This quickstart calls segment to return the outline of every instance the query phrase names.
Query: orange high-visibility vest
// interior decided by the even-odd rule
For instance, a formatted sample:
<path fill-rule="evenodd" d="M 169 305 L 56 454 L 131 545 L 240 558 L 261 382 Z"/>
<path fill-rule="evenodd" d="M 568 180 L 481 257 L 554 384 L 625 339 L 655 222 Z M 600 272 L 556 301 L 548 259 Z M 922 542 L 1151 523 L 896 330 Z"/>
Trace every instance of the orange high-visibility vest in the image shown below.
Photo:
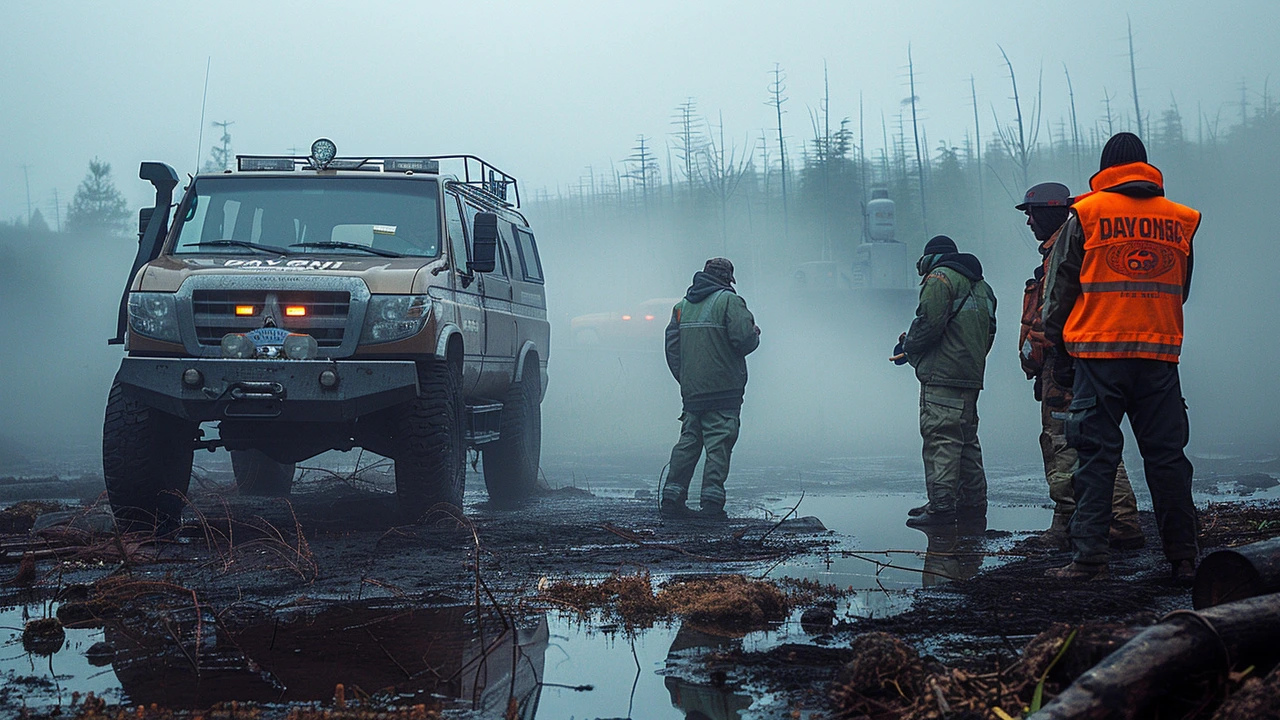
<path fill-rule="evenodd" d="M 1074 357 L 1103 359 L 1142 358 L 1178 362 L 1183 336 L 1183 296 L 1191 243 L 1202 217 L 1198 211 L 1160 196 L 1141 198 L 1107 190 L 1126 183 L 1145 181 L 1162 186 L 1161 171 L 1146 163 L 1129 163 L 1104 169 L 1090 179 L 1092 192 L 1077 199 L 1073 206 L 1084 234 L 1084 257 L 1080 274 L 1081 292 L 1062 330 L 1067 351 Z"/>

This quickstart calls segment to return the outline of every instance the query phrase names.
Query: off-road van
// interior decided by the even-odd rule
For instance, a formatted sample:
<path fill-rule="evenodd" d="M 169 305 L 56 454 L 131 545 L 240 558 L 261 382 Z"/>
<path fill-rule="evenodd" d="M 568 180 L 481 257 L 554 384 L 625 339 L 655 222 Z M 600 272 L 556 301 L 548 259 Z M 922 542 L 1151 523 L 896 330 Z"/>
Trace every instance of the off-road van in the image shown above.
<path fill-rule="evenodd" d="M 417 518 L 437 502 L 461 505 L 468 448 L 480 451 L 488 494 L 496 503 L 515 501 L 532 492 L 537 480 L 549 339 L 543 271 L 533 231 L 520 211 L 516 180 L 475 156 L 338 158 L 332 141 L 315 142 L 310 156 L 237 156 L 237 170 L 194 176 L 176 206 L 172 203 L 178 175 L 162 163 L 142 163 L 139 176 L 155 186 L 155 206 L 140 211 L 139 248 L 121 304 L 116 339 L 127 351 L 110 391 L 104 424 L 103 457 L 106 486 L 115 516 L 128 523 L 164 523 L 180 515 L 196 449 L 228 448 L 241 493 L 288 495 L 296 463 L 328 450 L 360 447 L 393 459 L 397 500 L 406 518 Z M 440 174 L 441 163 L 458 166 L 459 174 Z"/>

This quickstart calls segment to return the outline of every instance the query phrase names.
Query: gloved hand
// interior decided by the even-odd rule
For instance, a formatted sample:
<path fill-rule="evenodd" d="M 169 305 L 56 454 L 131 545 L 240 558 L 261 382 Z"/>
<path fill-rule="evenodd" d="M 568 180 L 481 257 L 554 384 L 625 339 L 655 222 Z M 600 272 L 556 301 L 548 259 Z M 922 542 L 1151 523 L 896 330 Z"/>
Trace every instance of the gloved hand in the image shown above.
<path fill-rule="evenodd" d="M 907 355 L 903 347 L 905 341 L 906 333 L 902 333 L 899 337 L 898 341 L 893 350 L 890 361 L 900 366 L 908 363 Z"/>
<path fill-rule="evenodd" d="M 1065 353 L 1060 352 L 1055 354 L 1052 366 L 1052 380 L 1060 387 L 1069 391 L 1074 386 L 1075 374 L 1075 359 Z"/>

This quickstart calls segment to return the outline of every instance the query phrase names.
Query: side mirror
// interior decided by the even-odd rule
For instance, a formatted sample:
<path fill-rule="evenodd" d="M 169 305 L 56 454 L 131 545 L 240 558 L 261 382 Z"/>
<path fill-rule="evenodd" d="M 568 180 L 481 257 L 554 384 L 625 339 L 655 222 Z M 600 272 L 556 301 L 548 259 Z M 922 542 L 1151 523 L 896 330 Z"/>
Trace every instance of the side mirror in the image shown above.
<path fill-rule="evenodd" d="M 467 263 L 468 270 L 483 273 L 491 272 L 495 269 L 498 237 L 497 214 L 485 212 L 475 214 L 472 236 L 473 244 L 473 259 Z"/>
<path fill-rule="evenodd" d="M 155 212 L 155 207 L 148 207 L 140 209 L 139 214 L 138 234 L 140 243 L 145 233 L 149 223 Z"/>

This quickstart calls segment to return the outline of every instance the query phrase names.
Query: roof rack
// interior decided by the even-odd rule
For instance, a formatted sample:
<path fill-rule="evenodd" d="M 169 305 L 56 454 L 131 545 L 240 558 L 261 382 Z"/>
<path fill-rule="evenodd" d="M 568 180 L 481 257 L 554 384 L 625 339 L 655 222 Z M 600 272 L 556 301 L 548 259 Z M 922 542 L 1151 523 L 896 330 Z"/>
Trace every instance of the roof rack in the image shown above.
<path fill-rule="evenodd" d="M 461 179 L 457 181 L 462 186 L 479 191 L 488 202 L 502 205 L 508 208 L 520 208 L 520 200 L 517 180 L 513 177 L 480 158 L 469 154 L 457 155 L 434 155 L 427 158 L 436 161 L 461 161 Z"/>
<path fill-rule="evenodd" d="M 509 209 L 521 207 L 517 180 L 479 157 L 468 154 L 398 157 L 335 157 L 323 167 L 327 170 L 382 172 L 415 172 L 439 174 L 441 161 L 461 161 L 459 185 L 478 194 L 478 199 Z M 270 171 L 274 172 L 317 169 L 314 158 L 283 155 L 236 155 L 237 169 L 242 172 Z"/>
<path fill-rule="evenodd" d="M 376 172 L 419 172 L 431 174 L 439 174 L 439 162 L 433 158 L 420 156 L 409 157 L 398 156 L 394 157 L 336 157 L 324 166 L 325 170 L 352 170 Z M 237 169 L 241 171 L 291 171 L 299 169 L 316 169 L 314 158 L 294 156 L 236 155 Z"/>

